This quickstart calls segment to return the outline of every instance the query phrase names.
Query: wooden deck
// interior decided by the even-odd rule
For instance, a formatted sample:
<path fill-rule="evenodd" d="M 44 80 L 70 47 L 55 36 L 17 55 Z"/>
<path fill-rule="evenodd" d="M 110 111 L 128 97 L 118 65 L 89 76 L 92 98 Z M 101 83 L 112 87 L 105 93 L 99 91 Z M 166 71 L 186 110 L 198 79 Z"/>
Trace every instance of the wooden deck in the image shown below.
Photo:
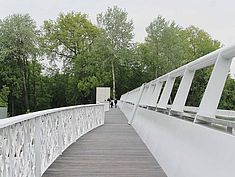
<path fill-rule="evenodd" d="M 142 141 L 131 126 L 127 124 L 127 120 L 123 114 L 119 109 L 113 109 L 106 113 L 106 119 L 104 125 L 95 129 L 82 137 L 68 148 L 64 151 L 63 155 L 57 158 L 57 159 L 44 174 L 43 177 L 167 177 Z"/>

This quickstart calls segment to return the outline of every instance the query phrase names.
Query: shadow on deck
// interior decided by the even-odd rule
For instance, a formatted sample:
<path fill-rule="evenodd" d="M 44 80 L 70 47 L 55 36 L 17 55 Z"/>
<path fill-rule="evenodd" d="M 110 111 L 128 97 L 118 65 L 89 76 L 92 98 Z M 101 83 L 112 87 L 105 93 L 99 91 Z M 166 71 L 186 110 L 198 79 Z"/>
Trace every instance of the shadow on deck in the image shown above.
<path fill-rule="evenodd" d="M 43 177 L 166 177 L 166 176 L 162 169 L 153 157 L 147 148 L 131 126 L 127 124 L 127 120 L 122 112 L 118 109 L 111 109 L 110 111 L 106 112 L 105 123 L 104 125 L 95 129 L 83 136 L 76 142 L 64 151 L 63 155 L 57 158 L 55 162 L 50 166 L 44 174 Z"/>

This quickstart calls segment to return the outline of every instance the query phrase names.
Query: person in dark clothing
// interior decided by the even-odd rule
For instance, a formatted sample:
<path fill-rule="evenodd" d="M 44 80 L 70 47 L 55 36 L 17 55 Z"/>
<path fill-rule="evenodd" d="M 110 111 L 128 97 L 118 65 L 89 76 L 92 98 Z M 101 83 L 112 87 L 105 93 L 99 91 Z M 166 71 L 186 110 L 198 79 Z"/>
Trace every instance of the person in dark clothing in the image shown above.
<path fill-rule="evenodd" d="M 109 103 L 109 107 L 111 107 L 111 99 L 109 97 L 107 100 Z"/>
<path fill-rule="evenodd" d="M 114 100 L 115 106 L 116 109 L 117 107 L 117 99 Z"/>
<path fill-rule="evenodd" d="M 111 100 L 110 106 L 111 104 L 111 108 L 113 108 L 113 102 Z"/>

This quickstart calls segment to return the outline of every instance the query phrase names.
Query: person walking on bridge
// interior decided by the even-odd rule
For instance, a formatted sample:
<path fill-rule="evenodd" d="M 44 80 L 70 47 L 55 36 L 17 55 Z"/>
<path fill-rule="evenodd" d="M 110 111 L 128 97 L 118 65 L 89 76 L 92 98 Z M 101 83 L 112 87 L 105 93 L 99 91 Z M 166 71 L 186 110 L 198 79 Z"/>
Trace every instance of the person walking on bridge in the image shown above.
<path fill-rule="evenodd" d="M 116 109 L 117 107 L 117 99 L 114 100 L 115 106 Z"/>

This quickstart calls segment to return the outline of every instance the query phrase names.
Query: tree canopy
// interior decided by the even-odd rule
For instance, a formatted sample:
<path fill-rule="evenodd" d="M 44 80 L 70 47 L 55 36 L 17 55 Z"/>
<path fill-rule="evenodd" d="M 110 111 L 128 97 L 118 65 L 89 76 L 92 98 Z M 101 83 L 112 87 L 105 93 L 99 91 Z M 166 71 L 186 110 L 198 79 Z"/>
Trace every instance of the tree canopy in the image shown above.
<path fill-rule="evenodd" d="M 0 48 L 1 70 L 0 74 L 4 85 L 8 86 L 10 89 L 10 98 L 9 102 L 11 102 L 13 108 L 15 104 L 15 99 L 23 96 L 23 103 L 21 108 L 22 112 L 30 112 L 30 101 L 29 101 L 31 86 L 30 81 L 33 76 L 31 78 L 31 72 L 33 68 L 30 68 L 30 66 L 36 58 L 38 50 L 37 47 L 37 35 L 36 24 L 32 18 L 28 15 L 22 15 L 18 14 L 9 16 L 2 20 L 0 24 Z M 13 116 L 14 114 L 14 109 L 11 109 Z"/>
<path fill-rule="evenodd" d="M 185 28 L 174 22 L 168 20 L 161 16 L 157 16 L 146 28 L 147 36 L 143 42 L 134 42 L 134 28 L 133 21 L 129 19 L 127 11 L 115 6 L 97 15 L 97 25 L 93 24 L 89 19 L 87 15 L 80 12 L 69 12 L 65 14 L 60 13 L 55 20 L 45 20 L 43 25 L 39 28 L 34 20 L 28 15 L 17 14 L 8 16 L 0 21 L 0 106 L 8 106 L 9 115 L 16 115 L 28 112 L 50 108 L 79 104 L 95 103 L 95 88 L 98 86 L 108 86 L 112 88 L 112 98 L 119 98 L 124 93 L 139 86 L 143 83 L 151 80 L 217 49 L 223 45 L 220 42 L 214 39 L 206 32 L 198 27 L 192 26 Z M 187 101 L 187 105 L 194 106 L 198 106 L 212 69 L 211 67 L 196 72 Z M 234 95 L 234 90 L 235 84 L 234 80 L 228 77 L 220 103 L 219 108 L 224 109 L 231 109 L 235 110 Z M 180 81 L 180 77 L 176 82 L 171 98 L 173 99 Z"/>
<path fill-rule="evenodd" d="M 102 29 L 104 39 L 106 50 L 110 53 L 107 56 L 106 60 L 108 61 L 111 66 L 112 71 L 113 87 L 113 99 L 117 98 L 116 97 L 116 80 L 117 78 L 116 73 L 119 68 L 121 63 L 123 63 L 122 59 L 125 59 L 126 55 L 129 51 L 133 45 L 132 41 L 134 36 L 133 32 L 133 28 L 134 29 L 132 20 L 128 20 L 127 15 L 128 15 L 126 11 L 121 9 L 116 6 L 112 7 L 114 8 L 108 8 L 106 12 L 98 14 L 97 17 L 98 26 Z"/>

